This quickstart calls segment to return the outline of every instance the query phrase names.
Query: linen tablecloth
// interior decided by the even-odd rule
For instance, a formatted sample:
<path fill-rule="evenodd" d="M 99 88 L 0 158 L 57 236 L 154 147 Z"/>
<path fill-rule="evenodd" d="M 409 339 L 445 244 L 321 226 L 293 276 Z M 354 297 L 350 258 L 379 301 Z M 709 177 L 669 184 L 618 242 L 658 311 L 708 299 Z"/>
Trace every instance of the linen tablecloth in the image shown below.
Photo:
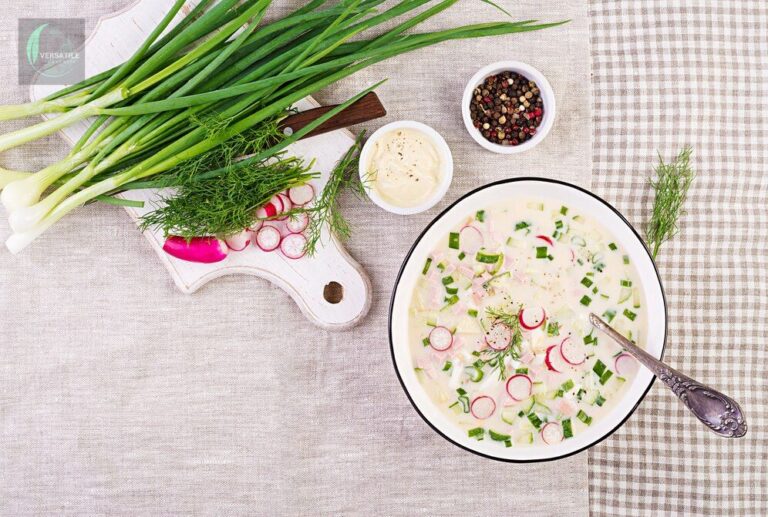
<path fill-rule="evenodd" d="M 0 514 L 60 513 L 326 515 L 469 515 L 485 511 L 492 513 L 587 515 L 589 502 L 586 453 L 555 464 L 509 465 L 488 461 L 459 449 L 435 434 L 412 409 L 393 372 L 387 335 L 387 306 L 394 279 L 407 249 L 436 211 L 405 218 L 386 213 L 364 200 L 347 199 L 344 208 L 356 230 L 348 248 L 370 275 L 374 291 L 372 310 L 362 324 L 349 332 L 333 333 L 312 327 L 285 293 L 255 278 L 220 278 L 189 297 L 178 292 L 151 249 L 121 209 L 93 206 L 79 211 L 17 257 L 1 252 L 3 326 L 2 363 Z M 564 5 L 548 0 L 546 18 L 575 20 L 566 26 L 543 32 L 451 43 L 397 58 L 358 74 L 317 96 L 322 103 L 336 103 L 385 77 L 391 80 L 377 91 L 391 114 L 366 128 L 372 130 L 390 119 L 413 118 L 438 128 L 453 150 L 456 167 L 454 184 L 442 207 L 477 184 L 521 173 L 549 175 L 588 185 L 591 171 L 587 0 Z M 467 137 L 458 108 L 465 83 L 478 68 L 489 61 L 523 57 L 546 73 L 555 88 L 562 117 L 540 148 L 512 160 L 485 152 Z M 39 13 L 48 16 L 87 16 L 91 28 L 96 17 L 131 2 L 26 1 L 13 5 L 11 16 L 1 19 L 7 47 L 14 47 L 16 17 Z M 461 2 L 422 30 L 504 18 L 490 6 L 475 0 Z M 65 150 L 56 137 L 2 156 L 4 166 L 36 168 Z M 4 56 L 0 75 L 10 84 L 2 100 L 22 100 L 26 89 L 15 86 L 15 61 Z M 517 20 L 542 16 L 542 2 L 531 0 L 518 6 Z M 298 1 L 275 1 L 271 17 L 303 3 Z M 0 217 L 0 234 L 7 234 L 6 222 Z"/>
<path fill-rule="evenodd" d="M 736 443 L 718 439 L 702 428 L 658 385 L 620 432 L 589 452 L 551 465 L 518 466 L 486 461 L 459 450 L 435 435 L 414 413 L 393 376 L 386 341 L 386 304 L 400 258 L 433 212 L 404 221 L 349 198 L 345 207 L 358 231 L 348 247 L 372 277 L 376 298 L 370 315 L 357 330 L 335 334 L 311 328 L 284 293 L 255 279 L 223 278 L 190 297 L 179 294 L 145 242 L 121 210 L 91 206 L 68 219 L 17 258 L 0 251 L 0 514 L 106 514 L 231 513 L 329 515 L 464 515 L 468 514 L 605 515 L 768 515 L 765 388 L 766 237 L 766 35 L 768 7 L 759 2 L 591 2 L 587 4 L 550 1 L 513 3 L 515 18 L 575 19 L 568 29 L 450 45 L 403 57 L 362 73 L 318 97 L 320 101 L 335 102 L 385 76 L 392 79 L 379 92 L 393 119 L 416 117 L 444 133 L 457 160 L 457 176 L 444 205 L 476 185 L 507 176 L 535 174 L 566 179 L 594 189 L 641 227 L 650 206 L 647 179 L 658 151 L 670 159 L 682 145 L 692 144 L 697 173 L 680 235 L 662 250 L 659 262 L 670 307 L 670 330 L 666 358 L 693 376 L 722 388 L 741 401 L 751 423 L 748 437 Z M 489 155 L 466 138 L 456 106 L 466 79 L 482 64 L 504 58 L 528 61 L 551 78 L 561 111 L 552 134 L 537 150 L 512 158 Z M 91 28 L 96 18 L 131 3 L 125 0 L 97 2 L 25 0 L 6 5 L 0 28 L 0 76 L 0 102 L 22 101 L 27 89 L 16 86 L 15 31 L 17 17 L 86 17 Z M 53 137 L 2 156 L 2 166 L 36 169 L 67 152 L 62 142 Z M 496 16 L 478 2 L 463 2 L 436 27 Z M 581 57 L 591 42 L 592 83 Z"/>

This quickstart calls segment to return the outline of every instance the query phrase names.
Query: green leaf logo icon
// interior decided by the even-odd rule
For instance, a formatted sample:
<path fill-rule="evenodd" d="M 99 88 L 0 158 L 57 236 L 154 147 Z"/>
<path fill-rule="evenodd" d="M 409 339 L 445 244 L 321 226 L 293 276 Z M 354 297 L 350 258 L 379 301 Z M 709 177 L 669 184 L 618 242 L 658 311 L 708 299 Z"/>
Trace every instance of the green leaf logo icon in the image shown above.
<path fill-rule="evenodd" d="M 34 65 L 37 61 L 39 57 L 40 41 L 42 33 L 49 24 L 45 23 L 37 28 L 31 33 L 27 42 L 26 51 L 27 59 L 30 65 Z"/>

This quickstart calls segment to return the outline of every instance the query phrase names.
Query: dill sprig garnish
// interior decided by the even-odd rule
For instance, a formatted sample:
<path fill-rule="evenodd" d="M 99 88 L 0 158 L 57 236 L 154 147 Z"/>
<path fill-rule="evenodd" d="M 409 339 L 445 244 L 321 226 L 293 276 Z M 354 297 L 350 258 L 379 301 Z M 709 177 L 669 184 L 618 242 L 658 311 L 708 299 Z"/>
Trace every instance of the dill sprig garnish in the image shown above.
<path fill-rule="evenodd" d="M 352 228 L 340 209 L 338 202 L 339 194 L 345 190 L 349 190 L 359 197 L 365 196 L 364 186 L 357 173 L 362 140 L 365 132 L 361 132 L 353 144 L 335 166 L 331 173 L 328 181 L 312 207 L 306 210 L 311 218 L 306 231 L 307 242 L 306 249 L 307 254 L 311 256 L 317 251 L 318 246 L 322 245 L 323 235 L 323 230 L 326 226 L 335 236 L 343 242 L 351 236 Z"/>
<path fill-rule="evenodd" d="M 661 245 L 673 237 L 678 231 L 678 220 L 684 213 L 683 206 L 689 189 L 695 177 L 694 173 L 690 165 L 691 147 L 684 147 L 672 163 L 665 163 L 663 159 L 659 154 L 659 165 L 655 167 L 656 179 L 651 178 L 650 182 L 655 192 L 655 196 L 652 214 L 646 228 L 646 239 L 654 258 L 656 258 Z"/>
<path fill-rule="evenodd" d="M 486 309 L 486 317 L 490 319 L 493 323 L 502 323 L 510 328 L 512 337 L 508 346 L 501 350 L 496 350 L 491 348 L 483 349 L 480 353 L 482 357 L 478 360 L 483 364 L 477 366 L 481 367 L 487 365 L 491 367 L 492 371 L 498 371 L 499 379 L 504 380 L 507 376 L 505 360 L 509 357 L 513 359 L 519 359 L 522 340 L 522 333 L 518 317 L 518 311 L 509 311 L 500 307 L 496 308 L 490 307 Z"/>

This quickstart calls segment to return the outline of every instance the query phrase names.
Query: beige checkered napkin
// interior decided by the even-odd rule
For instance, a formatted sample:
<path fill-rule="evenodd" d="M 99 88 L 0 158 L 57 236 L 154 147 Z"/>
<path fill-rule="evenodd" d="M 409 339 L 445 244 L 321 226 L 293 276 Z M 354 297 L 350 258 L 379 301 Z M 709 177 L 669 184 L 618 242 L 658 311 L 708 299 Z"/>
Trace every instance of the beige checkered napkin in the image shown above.
<path fill-rule="evenodd" d="M 670 159 L 683 145 L 692 144 L 698 177 L 690 194 L 680 236 L 661 250 L 659 261 L 669 305 L 669 338 L 664 358 L 692 376 L 721 388 L 741 402 L 751 428 L 746 438 L 734 441 L 718 438 L 698 423 L 661 385 L 654 386 L 642 406 L 620 431 L 589 454 L 591 512 L 595 515 L 768 515 L 768 413 L 766 376 L 768 323 L 768 63 L 768 3 L 763 1 L 665 1 L 623 2 L 592 0 L 590 4 L 595 129 L 593 187 L 638 226 L 645 221 L 651 202 L 646 179 L 654 163 L 657 150 Z"/>

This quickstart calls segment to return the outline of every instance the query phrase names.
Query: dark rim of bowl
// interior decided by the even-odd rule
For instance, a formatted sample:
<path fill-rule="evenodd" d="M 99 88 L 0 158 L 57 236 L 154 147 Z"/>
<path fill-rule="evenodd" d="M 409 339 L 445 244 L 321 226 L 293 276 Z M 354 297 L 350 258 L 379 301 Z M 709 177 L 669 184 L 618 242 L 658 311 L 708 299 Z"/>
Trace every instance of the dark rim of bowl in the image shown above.
<path fill-rule="evenodd" d="M 485 458 L 508 463 L 534 463 L 558 460 L 580 453 L 598 444 L 610 436 L 626 422 L 636 410 L 651 388 L 657 377 L 653 376 L 647 387 L 636 403 L 622 420 L 611 430 L 580 449 L 562 455 L 549 458 L 533 459 L 515 459 L 503 458 L 483 453 L 465 446 L 451 439 L 427 419 L 415 403 L 400 374 L 395 357 L 392 329 L 392 317 L 395 297 L 405 268 L 418 244 L 431 227 L 459 203 L 478 192 L 499 185 L 527 181 L 531 181 L 556 184 L 569 187 L 588 195 L 612 210 L 637 238 L 645 250 L 653 266 L 660 288 L 664 311 L 664 334 L 660 357 L 663 358 L 666 345 L 668 318 L 666 297 L 658 269 L 650 251 L 638 232 L 618 210 L 605 200 L 593 193 L 583 188 L 564 181 L 546 178 L 530 177 L 521 177 L 501 180 L 484 185 L 464 194 L 448 206 L 429 223 L 419 235 L 405 257 L 394 284 L 389 307 L 388 331 L 392 361 L 398 380 L 411 404 L 419 416 L 438 434 L 449 442 L 466 451 Z"/>

